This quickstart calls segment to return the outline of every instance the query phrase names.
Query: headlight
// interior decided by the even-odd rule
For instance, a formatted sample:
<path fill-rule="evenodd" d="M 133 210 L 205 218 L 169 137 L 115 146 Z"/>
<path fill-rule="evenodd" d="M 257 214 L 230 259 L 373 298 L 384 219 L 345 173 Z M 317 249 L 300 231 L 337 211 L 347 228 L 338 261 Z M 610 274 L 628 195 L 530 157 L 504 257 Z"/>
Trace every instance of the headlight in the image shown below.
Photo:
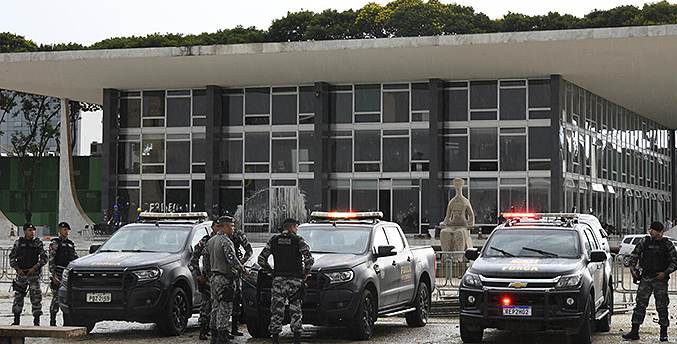
<path fill-rule="evenodd" d="M 580 286 L 582 279 L 582 274 L 576 274 L 578 275 L 564 276 L 560 277 L 559 281 L 556 283 L 555 288 L 558 289 L 563 289 L 576 288 Z"/>
<path fill-rule="evenodd" d="M 142 282 L 149 281 L 157 279 L 161 276 L 162 272 L 162 270 L 158 268 L 150 268 L 146 269 L 138 270 L 132 272 L 137 278 L 137 282 Z"/>
<path fill-rule="evenodd" d="M 462 281 L 462 286 L 476 288 L 480 288 L 482 287 L 482 283 L 478 274 L 467 273 L 463 276 Z"/>
<path fill-rule="evenodd" d="M 69 275 L 71 270 L 67 268 L 63 270 L 60 285 L 67 286 L 68 280 Z"/>
<path fill-rule="evenodd" d="M 325 276 L 330 279 L 330 284 L 337 283 L 347 282 L 353 279 L 355 273 L 351 270 L 344 270 L 346 271 L 341 271 L 324 273 Z"/>

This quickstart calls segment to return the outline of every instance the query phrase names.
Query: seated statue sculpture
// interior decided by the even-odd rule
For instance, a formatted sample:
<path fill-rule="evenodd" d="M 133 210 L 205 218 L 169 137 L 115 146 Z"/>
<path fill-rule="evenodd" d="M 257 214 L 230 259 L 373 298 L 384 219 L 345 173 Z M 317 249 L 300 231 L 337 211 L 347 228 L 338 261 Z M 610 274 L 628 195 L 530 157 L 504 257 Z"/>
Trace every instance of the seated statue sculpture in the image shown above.
<path fill-rule="evenodd" d="M 456 251 L 464 251 L 468 248 L 473 247 L 472 240 L 470 233 L 470 229 L 475 225 L 475 219 L 473 210 L 469 200 L 462 195 L 462 188 L 464 184 L 464 180 L 460 178 L 453 179 L 456 195 L 450 200 L 448 204 L 445 218 L 441 226 L 440 237 L 441 245 L 443 251 L 451 252 Z"/>

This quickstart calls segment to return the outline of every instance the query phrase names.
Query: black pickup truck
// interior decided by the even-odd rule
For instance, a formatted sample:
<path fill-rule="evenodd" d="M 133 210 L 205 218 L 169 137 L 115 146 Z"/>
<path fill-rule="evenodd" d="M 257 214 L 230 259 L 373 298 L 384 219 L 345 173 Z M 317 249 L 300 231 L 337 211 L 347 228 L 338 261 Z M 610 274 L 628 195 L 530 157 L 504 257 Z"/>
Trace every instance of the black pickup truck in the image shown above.
<path fill-rule="evenodd" d="M 201 294 L 197 289 L 198 284 L 197 277 L 188 267 L 193 247 L 210 229 L 211 221 L 206 221 L 207 213 L 142 213 L 140 222 L 123 226 L 101 245 L 91 245 L 90 254 L 71 262 L 64 271 L 58 295 L 60 308 L 63 312 L 65 326 L 85 326 L 90 332 L 99 320 L 124 320 L 158 324 L 160 330 L 167 335 L 179 335 L 185 330 L 188 318 L 200 310 Z"/>
<path fill-rule="evenodd" d="M 466 343 L 481 343 L 484 328 L 495 328 L 514 331 L 538 331 L 552 329 L 563 330 L 572 343 L 591 344 L 594 330 L 609 332 L 613 310 L 613 294 L 611 268 L 608 255 L 593 229 L 587 222 L 554 217 L 552 221 L 541 220 L 537 221 L 507 222 L 494 230 L 481 251 L 471 248 L 466 251 L 466 258 L 475 261 L 462 278 L 459 292 L 460 306 L 460 327 L 462 340 Z"/>
<path fill-rule="evenodd" d="M 314 212 L 312 222 L 299 226 L 298 233 L 309 243 L 315 262 L 307 282 L 308 287 L 303 307 L 303 323 L 319 325 L 345 325 L 354 339 L 363 340 L 371 337 L 375 322 L 379 316 L 405 314 L 408 326 L 426 326 L 431 305 L 431 294 L 435 286 L 435 253 L 430 246 L 410 247 L 400 227 L 395 223 L 380 220 L 381 212 L 340 214 Z M 254 337 L 269 337 L 270 306 L 272 277 L 259 271 L 258 265 L 254 264 L 252 272 L 243 279 L 243 307 L 247 317 L 248 332 Z M 256 261 L 257 253 L 250 262 Z"/>

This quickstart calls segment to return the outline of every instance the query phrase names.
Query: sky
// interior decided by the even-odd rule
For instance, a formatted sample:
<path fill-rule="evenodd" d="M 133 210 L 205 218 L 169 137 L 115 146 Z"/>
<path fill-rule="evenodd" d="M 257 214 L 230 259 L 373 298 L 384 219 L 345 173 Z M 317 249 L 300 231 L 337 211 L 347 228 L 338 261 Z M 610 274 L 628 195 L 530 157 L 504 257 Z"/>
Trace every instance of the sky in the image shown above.
<path fill-rule="evenodd" d="M 327 9 L 345 10 L 350 9 L 356 10 L 367 4 L 369 0 L 242 0 L 238 1 L 226 0 L 35 0 L 13 1 L 3 0 L 0 4 L 0 32 L 9 32 L 33 40 L 38 44 L 79 43 L 87 46 L 107 38 L 134 36 L 144 36 L 155 33 L 199 34 L 205 32 L 211 33 L 221 29 L 231 29 L 238 25 L 266 30 L 274 20 L 284 17 L 287 13 L 307 10 L 318 12 Z M 481 12 L 493 19 L 501 18 L 509 12 L 531 15 L 542 15 L 552 11 L 581 17 L 596 9 L 605 10 L 623 5 L 643 6 L 644 1 L 628 0 L 566 0 L 562 1 L 526 0 L 464 0 L 454 1 L 440 0 L 444 3 L 455 3 L 466 6 L 472 6 L 476 12 Z M 101 142 L 101 130 L 85 130 L 81 146 L 81 154 L 89 154 L 89 143 L 94 140 Z M 101 114 L 85 113 L 83 117 L 83 128 L 101 124 Z M 373 1 L 384 6 L 390 1 Z"/>

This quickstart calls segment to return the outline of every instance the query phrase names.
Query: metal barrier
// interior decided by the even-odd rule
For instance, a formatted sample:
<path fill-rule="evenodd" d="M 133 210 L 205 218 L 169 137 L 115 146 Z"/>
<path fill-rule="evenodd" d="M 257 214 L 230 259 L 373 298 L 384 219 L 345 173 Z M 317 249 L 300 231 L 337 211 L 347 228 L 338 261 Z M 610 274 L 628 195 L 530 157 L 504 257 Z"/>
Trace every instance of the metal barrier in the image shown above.
<path fill-rule="evenodd" d="M 1 270 L 0 273 L 0 283 L 5 283 L 9 285 L 7 291 L 10 292 L 12 287 L 11 283 L 16 276 L 16 271 L 10 266 L 10 262 L 9 255 L 11 251 L 11 248 L 0 248 L 0 254 L 2 258 L 0 265 Z M 40 278 L 41 284 L 45 285 L 46 289 L 45 290 L 46 292 L 49 288 L 50 280 L 50 276 L 47 263 L 41 269 Z M 76 250 L 79 257 L 83 257 L 89 254 L 89 249 L 84 249 L 82 250 Z M 47 246 L 47 253 L 49 256 L 48 248 Z"/>

